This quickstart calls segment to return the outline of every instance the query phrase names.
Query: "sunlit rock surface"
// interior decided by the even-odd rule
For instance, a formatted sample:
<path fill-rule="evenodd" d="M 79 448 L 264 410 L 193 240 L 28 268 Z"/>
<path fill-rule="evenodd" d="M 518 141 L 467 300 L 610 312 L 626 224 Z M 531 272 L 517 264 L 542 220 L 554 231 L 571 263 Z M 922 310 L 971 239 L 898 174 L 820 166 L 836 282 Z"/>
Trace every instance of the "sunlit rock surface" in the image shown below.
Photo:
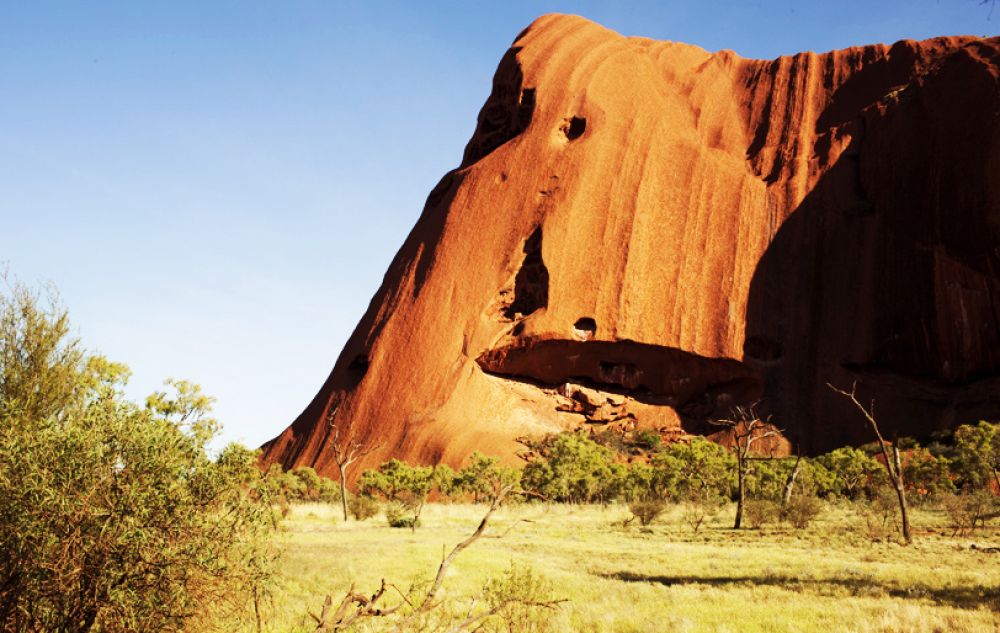
<path fill-rule="evenodd" d="M 360 468 L 394 457 L 456 465 L 474 450 L 513 457 L 516 437 L 601 424 L 661 430 L 665 435 L 711 431 L 705 421 L 753 401 L 806 453 L 870 439 L 857 414 L 825 385 L 857 385 L 861 398 L 873 399 L 885 432 L 921 435 L 1000 412 L 1000 40 L 955 36 L 759 61 L 678 43 L 622 36 L 579 17 L 549 14 L 525 29 L 503 57 L 461 165 L 440 181 L 320 392 L 291 426 L 265 446 L 265 461 L 333 468 L 326 414 L 333 406 L 358 439 L 382 446 Z"/>

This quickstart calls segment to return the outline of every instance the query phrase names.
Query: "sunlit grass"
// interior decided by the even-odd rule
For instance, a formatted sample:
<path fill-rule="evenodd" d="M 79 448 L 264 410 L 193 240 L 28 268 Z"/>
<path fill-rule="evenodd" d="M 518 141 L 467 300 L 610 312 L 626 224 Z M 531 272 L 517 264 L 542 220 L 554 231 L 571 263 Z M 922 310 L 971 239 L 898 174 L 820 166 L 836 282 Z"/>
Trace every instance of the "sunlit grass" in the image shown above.
<path fill-rule="evenodd" d="M 953 538 L 940 517 L 930 512 L 916 512 L 917 540 L 910 548 L 889 542 L 872 542 L 853 509 L 833 506 L 805 531 L 781 527 L 736 531 L 728 529 L 733 510 L 722 512 L 695 535 L 674 509 L 647 528 L 620 525 L 629 512 L 621 506 L 601 507 L 526 505 L 502 509 L 489 532 L 495 536 L 514 526 L 504 538 L 483 538 L 461 555 L 451 569 L 445 585 L 448 597 L 466 605 L 490 575 L 501 573 L 513 561 L 530 565 L 553 581 L 561 597 L 570 599 L 557 616 L 557 631 L 803 632 L 816 631 L 896 632 L 995 631 L 1000 625 L 1000 555 L 970 549 L 970 543 L 987 544 L 1000 540 L 997 531 L 980 532 L 972 537 Z M 364 522 L 342 523 L 336 506 L 309 504 L 294 507 L 281 526 L 282 580 L 268 617 L 269 630 L 282 633 L 313 630 L 307 611 L 317 612 L 327 592 L 339 596 L 355 581 L 359 591 L 372 592 L 383 577 L 402 586 L 433 576 L 443 553 L 471 532 L 484 512 L 483 506 L 430 504 L 424 511 L 420 529 L 390 529 L 381 517 Z"/>

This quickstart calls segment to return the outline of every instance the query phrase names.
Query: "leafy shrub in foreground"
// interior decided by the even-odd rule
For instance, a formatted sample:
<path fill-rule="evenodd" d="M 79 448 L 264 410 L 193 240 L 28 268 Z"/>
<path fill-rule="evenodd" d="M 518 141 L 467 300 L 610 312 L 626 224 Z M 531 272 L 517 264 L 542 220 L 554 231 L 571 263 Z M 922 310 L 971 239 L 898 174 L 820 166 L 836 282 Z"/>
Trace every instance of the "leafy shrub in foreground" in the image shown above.
<path fill-rule="evenodd" d="M 489 578 L 484 587 L 483 596 L 487 604 L 495 613 L 487 624 L 486 630 L 509 633 L 545 633 L 553 630 L 555 610 L 546 604 L 555 601 L 555 592 L 552 583 L 528 566 L 523 566 L 512 563 L 503 574 Z"/>
<path fill-rule="evenodd" d="M 67 315 L 55 302 L 43 308 L 38 295 L 15 284 L 9 296 L 0 294 L 0 479 L 0 630 L 21 632 L 62 631 L 69 633 L 97 630 L 105 632 L 205 630 L 227 620 L 234 629 L 250 604 L 259 604 L 270 580 L 272 555 L 268 543 L 274 519 L 253 451 L 231 444 L 213 459 L 206 450 L 218 426 L 207 414 L 211 401 L 195 384 L 169 380 L 175 393 L 154 393 L 143 407 L 126 399 L 122 392 L 128 373 L 126 367 L 83 352 L 76 340 L 70 339 Z"/>

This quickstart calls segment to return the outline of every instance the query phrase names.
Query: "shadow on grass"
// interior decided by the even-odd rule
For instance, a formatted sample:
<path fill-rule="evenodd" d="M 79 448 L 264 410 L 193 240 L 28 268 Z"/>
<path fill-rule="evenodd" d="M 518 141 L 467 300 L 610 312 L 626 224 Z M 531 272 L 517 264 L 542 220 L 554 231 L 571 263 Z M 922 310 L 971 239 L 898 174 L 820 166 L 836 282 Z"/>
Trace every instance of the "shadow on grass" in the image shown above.
<path fill-rule="evenodd" d="M 1000 587 L 983 585 L 931 587 L 918 583 L 906 586 L 889 583 L 865 576 L 851 577 L 803 578 L 780 574 L 769 574 L 758 576 L 695 576 L 673 575 L 647 575 L 626 571 L 596 574 L 604 578 L 628 582 L 659 584 L 667 586 L 688 585 L 702 585 L 716 587 L 739 586 L 773 586 L 792 591 L 839 597 L 846 595 L 861 597 L 890 597 L 904 599 L 925 599 L 941 605 L 967 609 L 987 608 L 995 612 L 1000 612 Z"/>

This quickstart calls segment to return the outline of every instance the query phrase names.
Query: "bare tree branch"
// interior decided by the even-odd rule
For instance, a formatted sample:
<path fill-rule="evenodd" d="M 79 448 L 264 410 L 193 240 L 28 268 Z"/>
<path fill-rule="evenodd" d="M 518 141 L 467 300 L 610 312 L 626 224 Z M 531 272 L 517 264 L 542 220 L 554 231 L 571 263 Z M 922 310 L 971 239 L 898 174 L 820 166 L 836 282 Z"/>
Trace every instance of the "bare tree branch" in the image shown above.
<path fill-rule="evenodd" d="M 355 440 L 353 426 L 345 437 L 341 439 L 342 424 L 338 424 L 337 415 L 340 407 L 339 403 L 328 411 L 326 418 L 330 431 L 329 436 L 333 454 L 340 476 L 341 502 L 344 522 L 349 520 L 347 501 L 348 492 L 347 487 L 347 470 L 351 464 L 382 448 L 382 444 L 367 444 Z"/>
<path fill-rule="evenodd" d="M 753 471 L 750 464 L 753 459 L 750 455 L 751 449 L 756 442 L 770 437 L 781 436 L 782 430 L 772 425 L 770 416 L 764 420 L 760 419 L 755 410 L 759 403 L 755 402 L 748 406 L 737 406 L 732 410 L 730 418 L 709 421 L 714 425 L 730 429 L 736 446 L 738 486 L 738 496 L 736 514 L 734 522 L 734 529 L 740 529 L 741 525 L 746 494 L 745 477 Z"/>
<path fill-rule="evenodd" d="M 475 530 L 443 557 L 431 586 L 418 604 L 414 604 L 398 587 L 383 580 L 378 590 L 369 597 L 355 592 L 353 583 L 334 611 L 332 596 L 327 596 L 320 615 L 309 614 L 317 623 L 316 633 L 333 633 L 342 631 L 363 618 L 391 616 L 405 605 L 413 610 L 391 630 L 401 633 L 409 630 L 416 619 L 439 606 L 437 597 L 451 563 L 463 551 L 483 536 L 494 513 L 516 489 L 516 483 L 502 486 L 493 497 L 491 504 Z M 554 608 L 566 600 L 546 601 L 508 601 L 482 613 L 474 614 L 474 600 L 464 620 L 451 629 L 456 633 L 477 630 L 483 621 L 509 605 L 515 603 L 542 608 Z M 402 600 L 398 605 L 384 609 L 378 606 L 386 592 L 390 588 L 397 592 Z M 513 525 L 504 534 L 509 533 Z"/>
<path fill-rule="evenodd" d="M 861 412 L 877 439 L 883 459 L 885 469 L 896 492 L 901 514 L 901 529 L 903 538 L 906 544 L 912 543 L 912 537 L 902 469 L 897 443 L 892 442 L 892 456 L 890 457 L 888 445 L 881 432 L 875 417 L 875 400 L 871 401 L 869 408 L 867 408 L 859 402 L 856 396 L 857 381 L 852 384 L 850 391 L 839 389 L 827 382 L 828 387 L 835 392 L 845 397 Z"/>

